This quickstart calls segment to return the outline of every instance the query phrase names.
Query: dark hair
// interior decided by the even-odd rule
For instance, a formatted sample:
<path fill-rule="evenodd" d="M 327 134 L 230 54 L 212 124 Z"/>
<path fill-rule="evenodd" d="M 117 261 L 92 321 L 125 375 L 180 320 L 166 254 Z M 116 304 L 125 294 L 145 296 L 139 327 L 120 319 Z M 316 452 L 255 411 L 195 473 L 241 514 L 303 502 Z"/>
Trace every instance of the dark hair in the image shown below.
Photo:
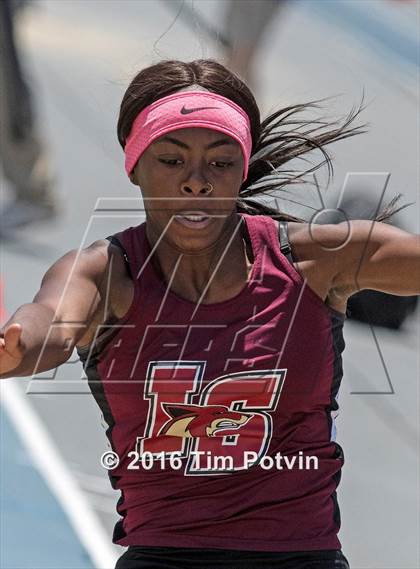
<path fill-rule="evenodd" d="M 363 109 L 363 102 L 357 107 L 352 109 L 346 118 L 336 121 L 316 120 L 303 118 L 302 114 L 309 109 L 318 109 L 323 101 L 313 101 L 301 104 L 297 104 L 275 111 L 261 122 L 259 109 L 252 93 L 245 83 L 236 75 L 221 64 L 211 59 L 202 59 L 189 62 L 174 60 L 163 60 L 140 71 L 133 79 L 125 93 L 121 104 L 117 130 L 120 144 L 124 148 L 134 120 L 143 108 L 159 99 L 191 85 L 198 85 L 232 100 L 246 112 L 250 120 L 252 140 L 252 149 L 247 179 L 241 185 L 237 206 L 238 211 L 254 214 L 265 214 L 277 219 L 302 222 L 306 220 L 276 210 L 250 198 L 267 195 L 294 184 L 316 183 L 315 171 L 325 165 L 328 171 L 328 182 L 333 174 L 332 160 L 325 148 L 328 144 L 365 132 L 365 125 L 354 126 L 354 121 Z M 300 158 L 317 148 L 322 157 L 320 162 L 308 166 L 302 171 L 284 168 L 287 163 L 296 158 Z M 374 219 L 384 221 L 405 206 L 395 207 L 397 201 L 402 197 L 399 193 Z"/>

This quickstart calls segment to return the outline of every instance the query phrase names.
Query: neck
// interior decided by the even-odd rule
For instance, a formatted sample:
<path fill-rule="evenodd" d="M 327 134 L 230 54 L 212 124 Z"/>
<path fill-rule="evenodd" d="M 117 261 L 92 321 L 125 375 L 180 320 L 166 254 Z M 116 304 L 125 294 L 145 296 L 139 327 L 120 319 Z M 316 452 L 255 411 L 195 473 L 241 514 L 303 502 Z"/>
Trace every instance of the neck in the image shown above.
<path fill-rule="evenodd" d="M 235 213 L 231 222 L 226 224 L 218 240 L 206 249 L 193 254 L 180 251 L 163 239 L 159 241 L 159 235 L 155 235 L 152 227 L 147 226 L 146 233 L 150 244 L 154 251 L 153 263 L 158 273 L 174 293 L 181 297 L 194 302 L 199 300 L 205 304 L 221 302 L 238 294 L 246 284 L 252 265 L 252 248 L 248 247 L 243 237 L 245 232 L 240 217 Z"/>

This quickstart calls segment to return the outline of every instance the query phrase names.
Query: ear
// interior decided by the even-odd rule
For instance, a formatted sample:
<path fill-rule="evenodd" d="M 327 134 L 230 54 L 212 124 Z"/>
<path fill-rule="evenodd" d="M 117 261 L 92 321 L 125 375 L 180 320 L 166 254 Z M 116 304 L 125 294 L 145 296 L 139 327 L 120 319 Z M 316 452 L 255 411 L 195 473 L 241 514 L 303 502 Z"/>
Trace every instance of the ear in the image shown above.
<path fill-rule="evenodd" d="M 181 417 L 185 415 L 190 415 L 197 412 L 196 406 L 183 405 L 183 404 L 178 405 L 169 403 L 161 403 L 161 406 L 167 414 L 173 418 Z"/>
<path fill-rule="evenodd" d="M 136 178 L 135 171 L 136 170 L 131 170 L 133 171 L 129 174 L 129 178 L 131 182 L 131 183 L 137 186 L 139 185 Z"/>

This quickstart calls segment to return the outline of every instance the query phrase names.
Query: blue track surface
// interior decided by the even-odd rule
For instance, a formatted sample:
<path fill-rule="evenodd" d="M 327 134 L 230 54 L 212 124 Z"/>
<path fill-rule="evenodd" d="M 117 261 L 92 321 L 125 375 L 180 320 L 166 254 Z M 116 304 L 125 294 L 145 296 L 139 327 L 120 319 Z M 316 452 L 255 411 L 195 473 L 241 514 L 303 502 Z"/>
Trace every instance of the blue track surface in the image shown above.
<path fill-rule="evenodd" d="M 6 413 L 1 409 L 0 426 L 0 504 L 1 508 L 0 529 L 0 569 L 89 569 L 93 566 L 86 552 L 80 543 L 59 504 L 39 473 L 32 464 Z"/>

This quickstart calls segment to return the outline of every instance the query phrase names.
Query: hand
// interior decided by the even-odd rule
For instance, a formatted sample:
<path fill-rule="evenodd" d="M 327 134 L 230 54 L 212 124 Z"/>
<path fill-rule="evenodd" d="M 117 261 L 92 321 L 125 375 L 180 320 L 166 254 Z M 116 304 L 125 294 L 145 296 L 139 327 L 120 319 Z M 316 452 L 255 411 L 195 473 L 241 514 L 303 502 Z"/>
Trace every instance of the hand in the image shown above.
<path fill-rule="evenodd" d="M 20 324 L 14 323 L 6 327 L 0 338 L 0 374 L 6 374 L 17 368 L 22 361 L 24 353 L 24 347 L 21 341 L 22 327 Z"/>

